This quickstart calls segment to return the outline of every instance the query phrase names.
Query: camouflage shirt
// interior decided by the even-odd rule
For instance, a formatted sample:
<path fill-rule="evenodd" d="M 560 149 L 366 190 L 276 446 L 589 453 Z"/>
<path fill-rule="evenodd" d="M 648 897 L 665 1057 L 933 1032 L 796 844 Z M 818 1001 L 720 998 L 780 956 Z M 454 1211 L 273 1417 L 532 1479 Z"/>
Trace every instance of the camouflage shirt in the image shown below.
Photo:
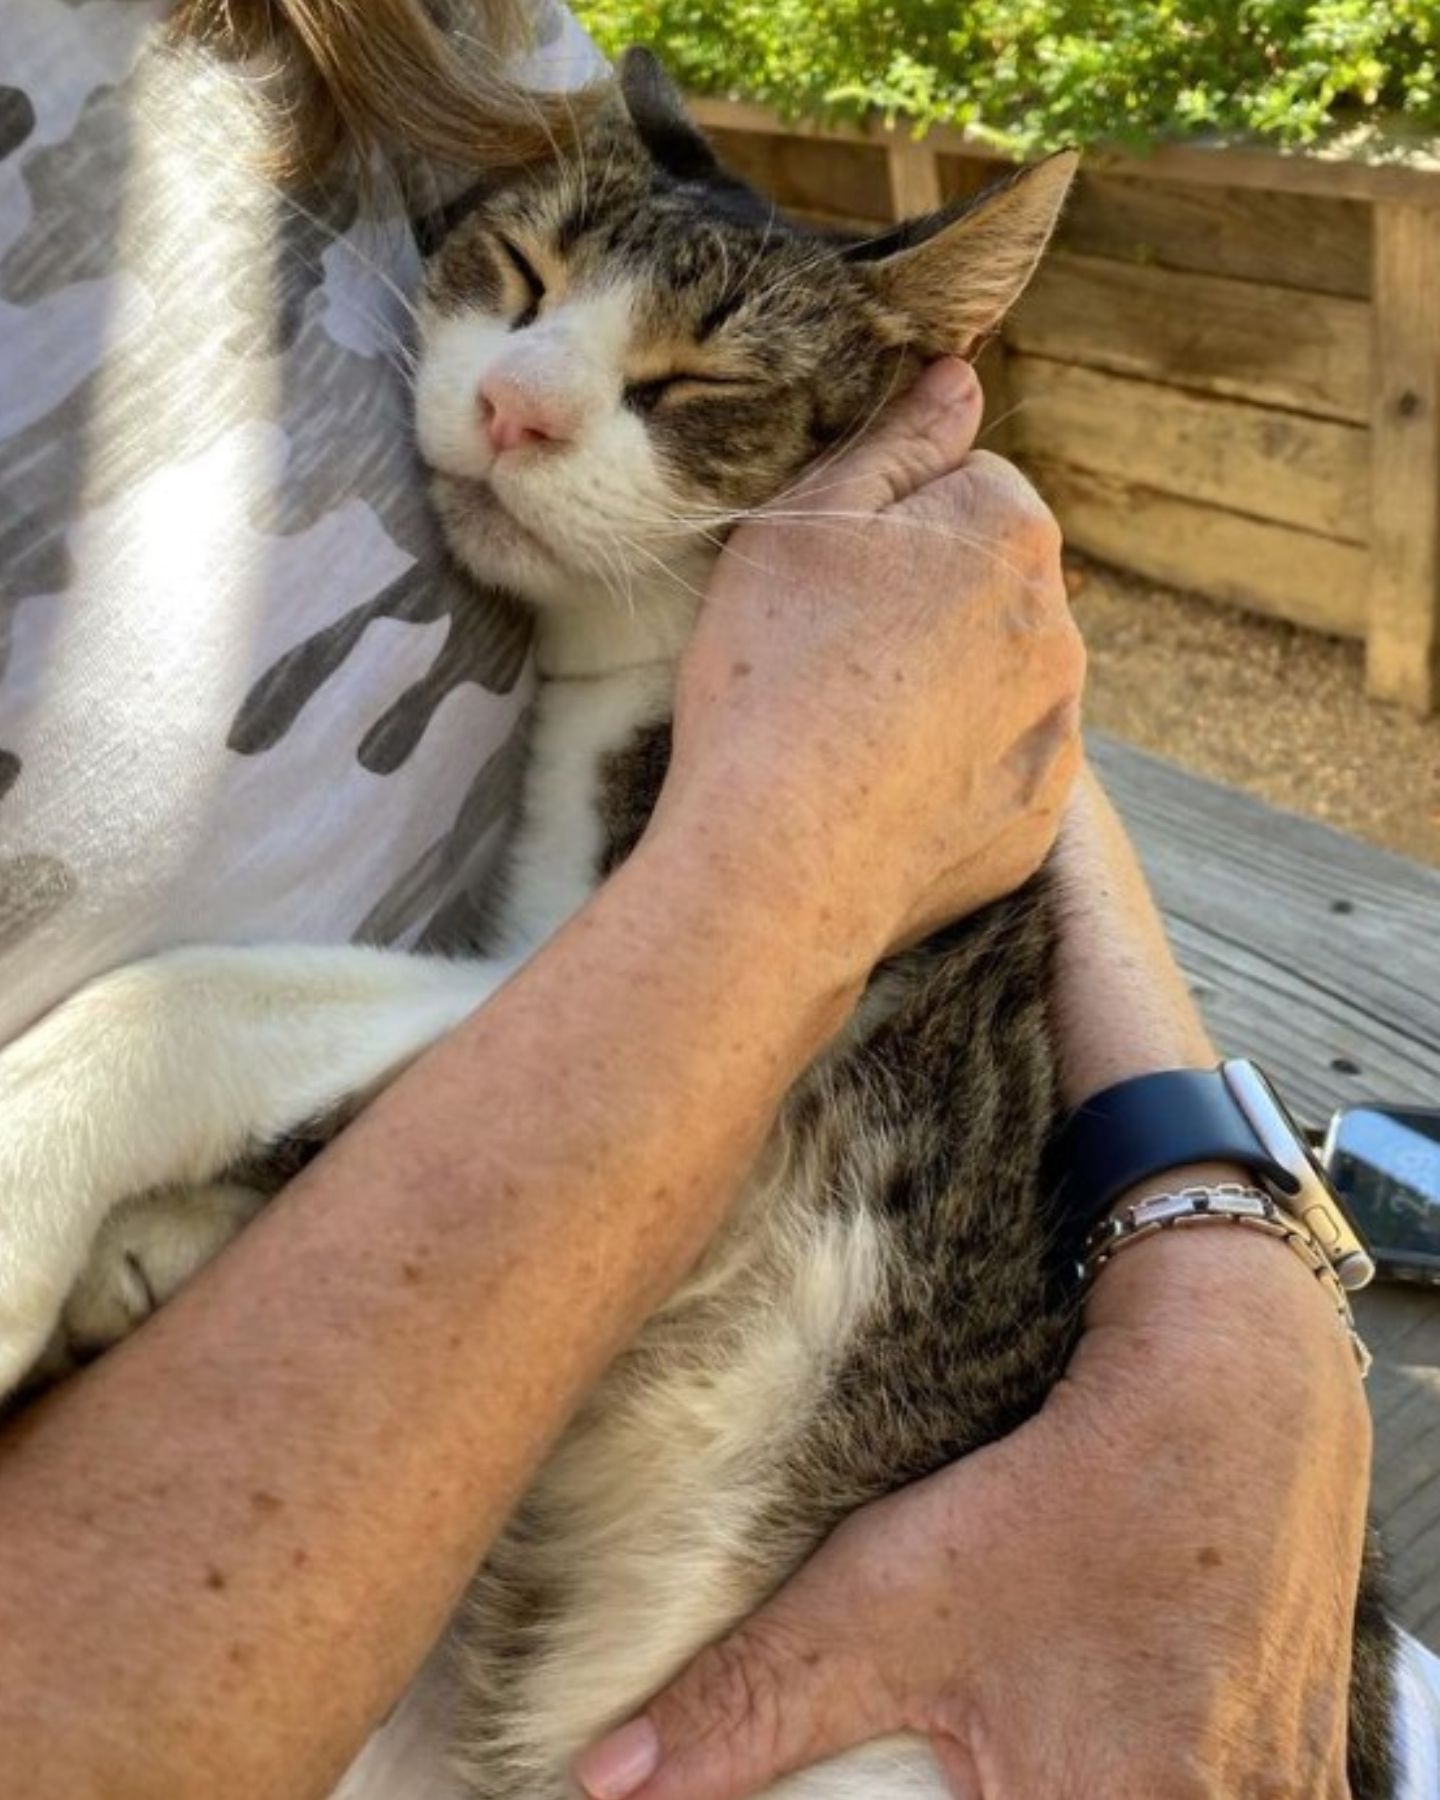
<path fill-rule="evenodd" d="M 268 120 L 258 77 L 164 43 L 162 0 L 4 0 L 0 39 L 0 1042 L 95 973 L 179 941 L 443 940 L 485 863 L 507 795 L 526 666 L 524 622 L 457 579 L 435 537 L 413 448 L 402 346 L 418 256 L 404 211 L 331 196 L 320 211 L 284 197 L 255 173 Z M 595 74 L 597 55 L 571 19 L 545 15 L 530 81 L 571 86 Z"/>

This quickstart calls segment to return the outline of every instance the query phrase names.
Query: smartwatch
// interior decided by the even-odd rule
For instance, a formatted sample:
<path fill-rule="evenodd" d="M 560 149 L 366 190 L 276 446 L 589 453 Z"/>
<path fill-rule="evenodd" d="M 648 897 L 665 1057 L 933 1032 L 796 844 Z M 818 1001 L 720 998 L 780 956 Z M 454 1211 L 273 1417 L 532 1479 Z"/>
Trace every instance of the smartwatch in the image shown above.
<path fill-rule="evenodd" d="M 1168 1070 L 1122 1082 L 1091 1097 L 1064 1121 L 1052 1143 L 1050 1157 L 1057 1206 L 1063 1219 L 1084 1230 L 1096 1225 L 1128 1190 L 1167 1171 L 1192 1164 L 1217 1162 L 1240 1165 L 1281 1210 L 1308 1230 L 1347 1290 L 1359 1290 L 1374 1277 L 1375 1264 L 1347 1210 L 1270 1081 L 1252 1061 L 1227 1060 L 1213 1070 Z"/>

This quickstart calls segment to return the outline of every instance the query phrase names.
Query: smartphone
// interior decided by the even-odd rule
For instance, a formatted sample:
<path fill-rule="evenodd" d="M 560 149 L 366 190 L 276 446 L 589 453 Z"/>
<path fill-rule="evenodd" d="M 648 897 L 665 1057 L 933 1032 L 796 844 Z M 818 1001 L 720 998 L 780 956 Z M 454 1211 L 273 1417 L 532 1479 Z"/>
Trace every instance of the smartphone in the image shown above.
<path fill-rule="evenodd" d="M 1327 1172 L 1367 1242 L 1381 1277 L 1440 1286 L 1440 1109 L 1370 1105 L 1352 1107 L 1335 1113 L 1325 1139 L 1321 1157 Z"/>

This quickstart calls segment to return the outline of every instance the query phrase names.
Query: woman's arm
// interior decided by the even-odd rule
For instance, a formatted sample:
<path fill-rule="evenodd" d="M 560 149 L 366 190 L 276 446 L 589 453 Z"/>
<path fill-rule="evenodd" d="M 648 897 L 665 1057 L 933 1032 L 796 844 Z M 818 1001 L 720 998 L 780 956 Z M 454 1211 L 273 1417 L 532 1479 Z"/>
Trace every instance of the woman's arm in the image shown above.
<path fill-rule="evenodd" d="M 848 480 L 847 506 L 978 540 L 980 552 L 936 558 L 933 531 L 797 529 L 753 530 L 725 566 L 685 670 L 672 776 L 651 835 L 604 891 L 493 1001 L 389 1090 L 238 1243 L 133 1340 L 12 1426 L 0 1453 L 0 1761 L 6 1789 L 34 1800 L 282 1799 L 323 1794 L 418 1664 L 480 1556 L 580 1395 L 705 1244 L 792 1080 L 842 1021 L 870 965 L 891 940 L 999 892 L 1044 855 L 1073 762 L 1080 656 L 1059 583 L 1053 526 L 991 458 L 954 473 L 979 418 L 974 379 L 953 366 L 936 371 L 831 481 Z M 988 698 L 958 720 L 952 695 L 972 683 Z"/>
<path fill-rule="evenodd" d="M 1368 1489 L 1369 1421 L 1350 1345 L 1315 1280 L 1284 1246 L 1251 1232 L 1197 1231 L 1148 1239 L 1100 1273 L 1073 1364 L 1040 1413 L 1009 1438 L 855 1516 L 774 1600 L 725 1643 L 702 1654 L 640 1719 L 585 1754 L 578 1771 L 594 1800 L 739 1800 L 786 1772 L 903 1726 L 928 1733 L 955 1792 L 971 1800 L 1028 1800 L 1060 1792 L 1118 1800 L 1264 1794 L 1307 1800 L 1344 1794 L 1350 1639 Z M 1078 782 L 1057 855 L 1065 920 L 1056 979 L 1065 1089 L 1072 1104 L 1114 1082 L 1155 1069 L 1214 1064 L 1214 1052 L 1171 954 L 1132 850 L 1097 782 Z M 1153 1186 L 1238 1177 L 1236 1170 L 1189 1169 Z"/>

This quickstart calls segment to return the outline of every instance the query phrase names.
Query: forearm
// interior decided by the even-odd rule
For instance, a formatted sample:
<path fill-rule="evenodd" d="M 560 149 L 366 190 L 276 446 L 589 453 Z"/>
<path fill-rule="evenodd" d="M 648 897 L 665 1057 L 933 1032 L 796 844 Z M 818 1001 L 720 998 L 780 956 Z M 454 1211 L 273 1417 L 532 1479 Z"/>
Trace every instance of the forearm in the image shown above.
<path fill-rule="evenodd" d="M 1098 780 L 1087 767 L 1075 784 L 1056 857 L 1064 922 L 1058 953 L 1055 986 L 1064 1097 L 1072 1107 L 1108 1085 L 1157 1069 L 1212 1065 L 1216 1055 L 1197 1009 L 1170 950 L 1164 928 L 1129 840 Z"/>
<path fill-rule="evenodd" d="M 1093 774 L 1087 769 L 1075 787 L 1059 853 L 1060 901 L 1065 916 L 1055 980 L 1065 1099 L 1075 1106 L 1105 1086 L 1160 1069 L 1213 1066 L 1215 1050 L 1171 951 L 1161 920 L 1123 826 Z M 1247 1230 L 1210 1229 L 1158 1236 L 1117 1256 L 1098 1281 L 1086 1314 L 1092 1332 L 1109 1327 L 1144 1334 L 1157 1323 L 1182 1354 L 1187 1326 L 1199 1345 L 1231 1334 L 1255 1363 L 1273 1347 L 1296 1379 L 1313 1376 L 1325 1402 L 1346 1415 L 1358 1442 L 1365 1439 L 1364 1408 L 1348 1343 L 1315 1279 L 1283 1244 Z M 1124 1197 L 1125 1202 L 1195 1183 L 1249 1180 L 1246 1171 L 1225 1164 L 1169 1169 Z"/>
<path fill-rule="evenodd" d="M 321 1795 L 409 1676 L 542 1455 L 588 1385 L 700 1250 L 753 1157 L 785 1088 L 843 1018 L 850 995 L 848 952 L 828 952 L 795 898 L 782 910 L 688 844 L 681 855 L 646 851 L 494 1001 L 383 1096 L 243 1238 L 140 1335 L 11 1430 L 0 1463 L 0 1765 L 28 1800 Z"/>

